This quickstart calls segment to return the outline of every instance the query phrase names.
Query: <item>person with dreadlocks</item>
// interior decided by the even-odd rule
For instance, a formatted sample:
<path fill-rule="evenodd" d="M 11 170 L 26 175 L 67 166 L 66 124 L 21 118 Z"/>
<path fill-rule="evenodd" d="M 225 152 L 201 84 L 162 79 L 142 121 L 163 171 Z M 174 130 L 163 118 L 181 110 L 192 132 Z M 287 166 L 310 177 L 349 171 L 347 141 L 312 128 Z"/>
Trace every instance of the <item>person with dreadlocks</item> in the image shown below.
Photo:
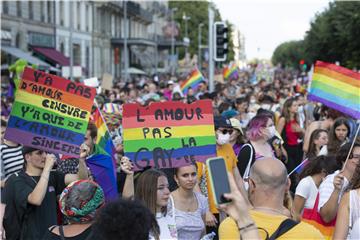
<path fill-rule="evenodd" d="M 100 209 L 105 203 L 104 193 L 101 187 L 96 183 L 90 180 L 79 180 L 69 184 L 63 191 L 59 200 L 59 206 L 61 211 L 68 221 L 69 225 L 55 225 L 49 228 L 42 239 L 45 240 L 64 240 L 68 239 L 75 240 L 85 240 L 90 235 L 92 222 L 98 209 Z"/>

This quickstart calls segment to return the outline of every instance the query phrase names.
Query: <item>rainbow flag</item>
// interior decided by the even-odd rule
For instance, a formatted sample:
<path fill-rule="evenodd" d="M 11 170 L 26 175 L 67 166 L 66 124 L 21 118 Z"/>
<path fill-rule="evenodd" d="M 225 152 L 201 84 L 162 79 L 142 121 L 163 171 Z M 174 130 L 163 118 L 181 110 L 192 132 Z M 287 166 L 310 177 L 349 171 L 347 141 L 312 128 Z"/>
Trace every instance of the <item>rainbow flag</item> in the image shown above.
<path fill-rule="evenodd" d="M 163 102 L 156 102 L 151 104 L 147 107 L 143 107 L 138 104 L 124 104 L 123 121 L 124 153 L 134 164 L 134 170 L 141 170 L 148 167 L 163 168 L 174 168 L 187 165 L 197 161 L 204 162 L 210 157 L 216 156 L 216 144 L 213 120 L 212 100 L 202 100 L 189 104 L 173 101 Z"/>
<path fill-rule="evenodd" d="M 114 156 L 115 152 L 115 148 L 113 144 L 111 136 L 106 125 L 106 123 L 103 116 L 102 116 L 101 112 L 98 107 L 97 107 L 93 114 L 92 113 L 92 118 L 98 130 L 97 134 L 97 138 L 96 145 L 103 149 L 113 158 L 115 158 Z"/>
<path fill-rule="evenodd" d="M 191 73 L 186 81 L 180 86 L 181 90 L 185 96 L 187 93 L 189 88 L 196 90 L 201 81 L 204 81 L 204 78 L 201 73 L 196 67 Z"/>
<path fill-rule="evenodd" d="M 223 71 L 223 76 L 225 80 L 229 80 L 230 79 L 235 78 L 235 79 L 239 77 L 238 69 L 235 63 L 234 63 L 230 64 L 231 65 L 225 67 Z"/>
<path fill-rule="evenodd" d="M 315 65 L 314 73 L 312 79 L 309 92 L 308 99 L 311 100 L 320 102 L 329 107 L 335 109 L 351 116 L 357 119 L 360 119 L 360 73 L 355 72 L 345 68 L 329 63 L 317 61 Z"/>

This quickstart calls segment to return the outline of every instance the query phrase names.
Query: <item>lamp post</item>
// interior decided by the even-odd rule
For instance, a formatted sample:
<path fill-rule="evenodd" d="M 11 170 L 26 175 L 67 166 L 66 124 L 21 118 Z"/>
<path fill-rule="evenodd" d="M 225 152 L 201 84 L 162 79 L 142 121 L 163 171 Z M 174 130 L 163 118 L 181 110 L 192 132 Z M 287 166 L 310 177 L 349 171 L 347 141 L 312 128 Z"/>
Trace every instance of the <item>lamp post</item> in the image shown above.
<path fill-rule="evenodd" d="M 201 42 L 202 44 L 201 39 L 202 39 L 201 30 L 204 25 L 205 24 L 201 23 L 198 26 L 198 67 L 201 72 L 201 65 L 202 67 L 201 62 Z"/>
<path fill-rule="evenodd" d="M 188 38 L 188 20 L 192 19 L 188 16 L 187 17 L 185 12 L 184 11 L 182 19 L 185 21 L 185 35 L 186 41 L 190 40 Z M 187 55 L 188 51 L 188 46 L 186 46 L 185 49 L 185 56 Z"/>
<path fill-rule="evenodd" d="M 128 70 L 129 66 L 128 46 L 127 42 L 128 38 L 128 31 L 127 14 L 127 1 L 124 1 L 123 3 L 124 15 L 123 19 L 124 29 L 124 34 L 123 38 L 124 40 L 124 78 L 125 82 L 128 82 L 129 78 Z"/>
<path fill-rule="evenodd" d="M 174 59 L 175 52 L 175 44 L 174 33 L 175 29 L 174 18 L 174 12 L 177 11 L 177 8 L 172 8 L 171 11 L 171 23 L 172 27 L 171 36 L 171 75 L 174 76 L 175 68 L 175 62 L 174 64 L 175 58 Z"/>

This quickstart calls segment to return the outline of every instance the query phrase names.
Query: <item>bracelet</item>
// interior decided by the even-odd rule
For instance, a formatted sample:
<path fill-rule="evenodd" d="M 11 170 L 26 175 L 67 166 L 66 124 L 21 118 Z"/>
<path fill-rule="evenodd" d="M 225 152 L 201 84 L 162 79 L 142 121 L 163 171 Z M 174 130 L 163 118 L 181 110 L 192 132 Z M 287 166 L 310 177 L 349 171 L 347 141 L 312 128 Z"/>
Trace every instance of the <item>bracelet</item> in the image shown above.
<path fill-rule="evenodd" d="M 255 223 L 253 222 L 243 227 L 238 228 L 240 232 L 241 231 L 244 231 L 252 227 L 256 227 Z"/>

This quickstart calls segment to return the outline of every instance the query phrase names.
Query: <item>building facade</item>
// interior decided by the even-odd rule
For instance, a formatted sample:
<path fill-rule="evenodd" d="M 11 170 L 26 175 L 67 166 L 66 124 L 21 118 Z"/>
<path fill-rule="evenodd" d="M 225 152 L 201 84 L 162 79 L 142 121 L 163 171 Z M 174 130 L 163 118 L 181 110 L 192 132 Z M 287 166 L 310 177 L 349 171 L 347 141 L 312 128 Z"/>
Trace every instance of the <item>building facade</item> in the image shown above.
<path fill-rule="evenodd" d="M 171 39 L 165 39 L 163 28 L 169 21 L 169 11 L 167 1 L 88 1 L 82 0 L 72 1 L 56 0 L 54 1 L 1 1 L 1 46 L 11 46 L 41 59 L 52 66 L 59 69 L 64 66 L 70 65 L 70 57 L 72 49 L 73 65 L 82 67 L 82 77 L 96 77 L 101 78 L 104 73 L 109 73 L 119 79 L 123 76 L 125 61 L 124 41 L 126 36 L 129 66 L 143 69 L 149 73 L 154 73 L 158 68 L 165 68 L 168 64 Z M 124 17 L 125 3 L 127 12 L 126 21 Z M 175 46 L 180 47 L 177 41 Z"/>

